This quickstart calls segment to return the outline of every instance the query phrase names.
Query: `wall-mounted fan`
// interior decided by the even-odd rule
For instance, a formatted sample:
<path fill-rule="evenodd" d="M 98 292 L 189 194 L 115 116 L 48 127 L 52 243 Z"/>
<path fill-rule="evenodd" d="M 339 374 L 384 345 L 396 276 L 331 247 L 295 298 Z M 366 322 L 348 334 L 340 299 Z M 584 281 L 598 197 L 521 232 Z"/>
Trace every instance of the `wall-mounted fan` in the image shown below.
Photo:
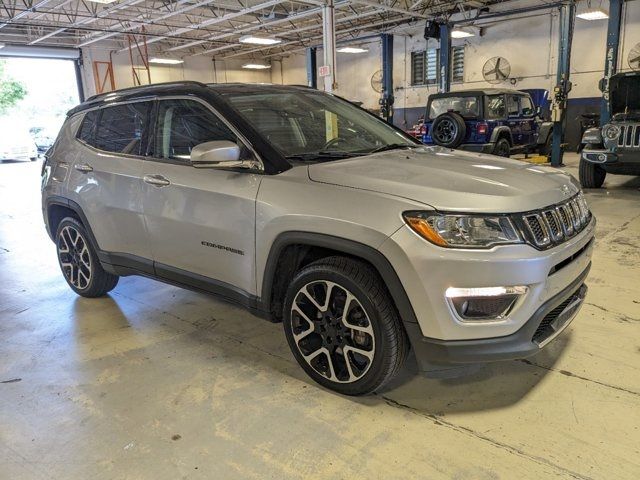
<path fill-rule="evenodd" d="M 482 71 L 484 80 L 491 84 L 496 84 L 504 82 L 509 78 L 511 71 L 511 67 L 509 61 L 503 57 L 498 56 L 490 58 L 484 65 Z"/>
<path fill-rule="evenodd" d="M 382 80 L 383 74 L 382 70 L 378 70 L 372 75 L 371 80 L 371 86 L 375 92 L 380 93 L 382 93 L 383 88 L 382 84 Z"/>
<path fill-rule="evenodd" d="M 628 58 L 628 63 L 629 67 L 633 70 L 640 71 L 640 43 L 637 43 L 632 49 L 629 53 Z"/>

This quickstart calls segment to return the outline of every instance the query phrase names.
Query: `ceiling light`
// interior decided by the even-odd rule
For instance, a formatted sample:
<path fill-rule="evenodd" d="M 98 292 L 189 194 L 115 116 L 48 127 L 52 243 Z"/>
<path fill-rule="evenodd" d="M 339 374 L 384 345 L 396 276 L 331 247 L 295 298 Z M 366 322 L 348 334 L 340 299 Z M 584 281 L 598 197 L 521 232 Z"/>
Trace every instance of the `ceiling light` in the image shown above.
<path fill-rule="evenodd" d="M 609 17 L 608 13 L 604 10 L 600 8 L 595 9 L 590 9 L 584 12 L 575 15 L 579 18 L 590 21 L 608 19 Z"/>
<path fill-rule="evenodd" d="M 184 63 L 184 61 L 179 59 L 166 58 L 162 58 L 154 57 L 149 60 L 149 63 L 158 64 L 164 64 L 171 65 L 180 64 Z"/>
<path fill-rule="evenodd" d="M 344 53 L 363 53 L 368 52 L 368 49 L 359 47 L 339 47 L 338 49 L 337 47 L 337 52 Z"/>
<path fill-rule="evenodd" d="M 4 43 L 0 43 L 0 49 L 4 48 L 5 46 L 5 44 Z"/>
<path fill-rule="evenodd" d="M 88 0 L 95 3 L 106 4 L 112 3 L 116 1 L 117 0 Z"/>
<path fill-rule="evenodd" d="M 466 38 L 475 36 L 475 34 L 471 32 L 465 30 L 457 29 L 453 29 L 451 32 L 451 38 L 458 39 L 462 38 Z"/>
<path fill-rule="evenodd" d="M 248 36 L 243 36 L 239 38 L 240 43 L 254 44 L 263 45 L 271 45 L 278 44 L 282 42 L 281 40 L 271 37 L 258 37 L 250 35 L 246 35 Z"/>
<path fill-rule="evenodd" d="M 243 65 L 242 66 L 243 69 L 254 69 L 258 70 L 265 69 L 270 69 L 271 65 L 252 63 L 248 63 Z"/>

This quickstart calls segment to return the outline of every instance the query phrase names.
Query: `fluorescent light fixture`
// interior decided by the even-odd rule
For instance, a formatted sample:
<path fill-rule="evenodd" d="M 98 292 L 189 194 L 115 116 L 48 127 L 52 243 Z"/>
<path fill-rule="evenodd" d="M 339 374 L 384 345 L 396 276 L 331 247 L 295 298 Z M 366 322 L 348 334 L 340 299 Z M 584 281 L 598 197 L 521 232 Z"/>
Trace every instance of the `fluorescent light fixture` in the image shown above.
<path fill-rule="evenodd" d="M 608 19 L 609 17 L 607 12 L 601 8 L 594 9 L 590 9 L 576 15 L 576 17 L 586 20 L 590 21 Z"/>
<path fill-rule="evenodd" d="M 282 40 L 271 37 L 259 37 L 250 35 L 246 35 L 239 38 L 240 43 L 254 44 L 261 45 L 273 45 L 278 44 L 282 42 Z"/>
<path fill-rule="evenodd" d="M 451 38 L 458 39 L 462 38 L 466 38 L 475 36 L 475 34 L 469 31 L 464 30 L 460 29 L 453 29 L 451 32 Z"/>
<path fill-rule="evenodd" d="M 262 64 L 254 63 L 249 63 L 242 65 L 243 70 L 244 69 L 256 69 L 254 70 L 271 69 L 271 65 Z"/>
<path fill-rule="evenodd" d="M 117 0 L 88 0 L 95 3 L 106 4 L 112 3 L 116 1 Z"/>
<path fill-rule="evenodd" d="M 0 49 L 4 48 L 5 46 L 5 44 L 4 43 L 0 43 Z"/>
<path fill-rule="evenodd" d="M 368 52 L 368 49 L 360 47 L 340 47 L 335 51 L 342 53 L 363 53 Z"/>
<path fill-rule="evenodd" d="M 179 59 L 154 57 L 149 60 L 149 63 L 158 64 L 175 65 L 184 63 L 184 61 Z"/>

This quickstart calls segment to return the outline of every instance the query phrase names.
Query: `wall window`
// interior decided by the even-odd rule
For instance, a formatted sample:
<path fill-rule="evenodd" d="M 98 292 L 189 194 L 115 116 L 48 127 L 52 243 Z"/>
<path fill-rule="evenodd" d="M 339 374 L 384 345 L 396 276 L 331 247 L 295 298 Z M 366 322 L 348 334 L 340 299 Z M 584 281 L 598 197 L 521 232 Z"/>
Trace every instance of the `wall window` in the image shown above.
<path fill-rule="evenodd" d="M 439 56 L 439 48 L 430 48 L 426 50 L 411 53 L 411 85 L 427 85 L 438 84 L 440 79 Z M 465 51 L 464 46 L 452 47 L 452 82 L 464 82 L 464 61 Z"/>
<path fill-rule="evenodd" d="M 156 157 L 189 161 L 192 149 L 197 145 L 208 142 L 225 140 L 238 143 L 238 137 L 210 109 L 196 101 L 186 100 L 166 100 L 159 103 L 158 116 L 154 154 Z"/>
<path fill-rule="evenodd" d="M 145 155 L 145 140 L 151 106 L 151 102 L 139 102 L 103 108 L 101 112 L 93 144 L 96 148 L 109 152 L 136 155 Z"/>

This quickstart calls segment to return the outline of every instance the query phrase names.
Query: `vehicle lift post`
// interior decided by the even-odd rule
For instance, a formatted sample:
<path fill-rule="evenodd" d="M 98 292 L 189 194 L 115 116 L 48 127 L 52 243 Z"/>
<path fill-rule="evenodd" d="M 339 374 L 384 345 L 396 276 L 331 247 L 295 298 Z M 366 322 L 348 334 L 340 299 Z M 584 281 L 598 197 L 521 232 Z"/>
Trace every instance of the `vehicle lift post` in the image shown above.
<path fill-rule="evenodd" d="M 606 52 L 604 72 L 604 76 L 601 84 L 602 98 L 600 120 L 600 125 L 603 126 L 610 120 L 609 101 L 609 79 L 618 72 L 618 60 L 622 13 L 624 0 L 610 0 Z"/>
<path fill-rule="evenodd" d="M 308 86 L 312 88 L 317 89 L 317 47 L 308 47 L 306 50 L 306 60 L 307 78 L 307 82 Z"/>
<path fill-rule="evenodd" d="M 440 46 L 439 52 L 440 74 L 440 81 L 438 91 L 440 93 L 446 93 L 450 91 L 451 85 L 451 26 L 445 22 L 439 24 L 439 28 L 440 36 L 439 34 Z"/>
<path fill-rule="evenodd" d="M 575 21 L 576 6 L 574 0 L 569 0 L 560 6 L 559 34 L 560 38 L 558 54 L 557 83 L 554 89 L 552 100 L 553 141 L 552 145 L 551 166 L 558 167 L 563 165 L 563 144 L 567 118 L 566 119 L 568 95 L 571 90 L 572 85 L 570 81 L 570 69 L 571 49 L 572 45 Z"/>
<path fill-rule="evenodd" d="M 393 87 L 393 34 L 381 34 L 382 60 L 382 96 L 379 101 L 381 114 L 387 123 L 393 124 L 393 106 L 394 102 Z"/>

